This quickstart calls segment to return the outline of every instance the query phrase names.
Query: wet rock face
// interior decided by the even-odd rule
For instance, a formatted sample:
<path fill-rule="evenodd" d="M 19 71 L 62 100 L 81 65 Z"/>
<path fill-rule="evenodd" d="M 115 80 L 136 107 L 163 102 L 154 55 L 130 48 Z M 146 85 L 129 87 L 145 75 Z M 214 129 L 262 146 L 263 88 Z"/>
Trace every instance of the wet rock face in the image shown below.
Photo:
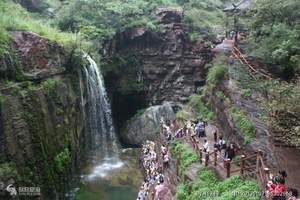
<path fill-rule="evenodd" d="M 0 166 L 4 163 L 12 163 L 11 168 L 17 173 L 8 174 L 6 179 L 0 178 L 0 182 L 6 183 L 11 178 L 16 181 L 19 181 L 16 177 L 20 176 L 23 186 L 35 185 L 41 187 L 42 199 L 62 199 L 64 195 L 64 187 L 67 183 L 66 178 L 68 173 L 73 173 L 79 165 L 79 159 L 82 154 L 82 146 L 85 135 L 85 128 L 84 103 L 86 99 L 80 96 L 82 92 L 78 82 L 80 81 L 76 70 L 66 72 L 67 61 L 68 56 L 64 49 L 58 44 L 45 39 L 34 33 L 28 32 L 18 31 L 12 33 L 12 48 L 16 51 L 16 55 L 13 55 L 13 51 L 5 55 L 8 59 L 4 60 L 6 64 L 2 69 L 8 75 L 2 76 L 13 83 L 8 85 L 0 81 L 0 91 L 1 95 L 0 106 Z M 62 172 L 58 167 L 57 156 L 64 152 L 68 149 L 67 159 L 69 160 Z M 22 76 L 22 79 L 16 78 L 17 72 Z"/>
<path fill-rule="evenodd" d="M 147 99 L 150 104 L 159 104 L 165 101 L 182 102 L 186 101 L 188 97 L 194 92 L 198 84 L 204 81 L 207 71 L 204 65 L 210 61 L 212 57 L 210 49 L 201 41 L 191 42 L 188 38 L 188 27 L 181 23 L 183 14 L 180 10 L 164 8 L 156 12 L 162 28 L 158 31 L 149 30 L 145 28 L 131 28 L 117 34 L 114 39 L 106 42 L 103 49 L 104 61 L 109 59 L 115 55 L 130 54 L 141 59 L 140 69 L 145 91 L 147 91 Z M 115 87 L 118 87 L 118 80 L 114 79 Z"/>
<path fill-rule="evenodd" d="M 16 51 L 21 63 L 20 67 L 22 72 L 26 79 L 40 79 L 50 77 L 50 76 L 63 73 L 65 70 L 63 67 L 65 63 L 65 58 L 66 58 L 64 50 L 61 46 L 54 42 L 52 42 L 47 39 L 43 38 L 36 34 L 31 32 L 20 31 L 12 32 L 12 46 Z"/>
<path fill-rule="evenodd" d="M 175 114 L 172 108 L 171 104 L 167 103 L 166 104 L 149 107 L 143 114 L 127 122 L 125 129 L 121 132 L 121 138 L 124 143 L 132 145 L 139 145 L 143 144 L 146 140 L 153 140 L 157 139 L 159 131 L 160 123 L 160 119 L 163 115 L 166 120 L 170 120 L 170 121 L 175 119 Z"/>

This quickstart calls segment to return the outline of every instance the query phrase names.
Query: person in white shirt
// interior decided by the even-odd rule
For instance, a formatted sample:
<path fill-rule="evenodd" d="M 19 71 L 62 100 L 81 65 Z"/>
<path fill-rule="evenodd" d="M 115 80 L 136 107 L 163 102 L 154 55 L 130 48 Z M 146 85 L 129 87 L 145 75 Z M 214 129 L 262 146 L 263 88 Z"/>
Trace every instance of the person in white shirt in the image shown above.
<path fill-rule="evenodd" d="M 207 140 L 204 140 L 203 151 L 205 152 L 209 152 L 209 144 Z"/>

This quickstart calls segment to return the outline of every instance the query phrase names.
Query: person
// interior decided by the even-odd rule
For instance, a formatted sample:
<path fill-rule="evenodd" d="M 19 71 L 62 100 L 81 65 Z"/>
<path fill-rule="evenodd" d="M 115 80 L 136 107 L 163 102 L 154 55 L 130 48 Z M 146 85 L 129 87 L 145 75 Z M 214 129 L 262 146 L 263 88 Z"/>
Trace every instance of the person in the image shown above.
<path fill-rule="evenodd" d="M 183 128 L 181 128 L 177 130 L 175 134 L 176 137 L 179 138 L 183 137 L 184 134 L 183 133 L 184 129 L 183 131 Z"/>
<path fill-rule="evenodd" d="M 169 161 L 170 159 L 168 154 L 165 154 L 163 157 L 163 165 L 164 169 L 169 167 Z"/>
<path fill-rule="evenodd" d="M 195 130 L 198 135 L 199 139 L 201 137 L 205 137 L 205 123 L 201 120 L 200 119 L 196 126 Z"/>
<path fill-rule="evenodd" d="M 163 183 L 159 184 L 155 187 L 155 199 L 162 199 L 160 198 L 162 194 L 165 189 L 165 187 Z"/>
<path fill-rule="evenodd" d="M 138 194 L 137 200 L 145 200 L 146 194 L 146 193 L 143 186 L 142 186 Z"/>
<path fill-rule="evenodd" d="M 289 196 L 288 200 L 297 200 L 298 196 L 298 190 L 293 188 L 289 188 L 288 191 Z"/>
<path fill-rule="evenodd" d="M 218 149 L 221 153 L 221 150 L 226 149 L 226 142 L 221 135 L 219 138 L 218 147 L 220 148 Z"/>
<path fill-rule="evenodd" d="M 163 145 L 161 147 L 161 152 L 162 156 L 166 155 L 167 153 L 167 147 Z"/>
<path fill-rule="evenodd" d="M 283 178 L 279 176 L 275 176 L 272 180 L 272 181 L 267 184 L 267 195 L 273 199 L 271 200 L 282 200 L 284 196 L 285 197 L 284 193 L 285 193 L 287 189 L 284 183 L 284 179 Z"/>
<path fill-rule="evenodd" d="M 287 178 L 287 174 L 285 170 L 280 170 L 279 172 L 278 170 L 278 175 L 283 178 L 285 184 Z"/>
<path fill-rule="evenodd" d="M 207 140 L 205 138 L 203 146 L 203 152 L 207 153 L 209 150 L 209 144 Z"/>
<path fill-rule="evenodd" d="M 232 160 L 235 156 L 235 152 L 234 145 L 232 143 L 226 148 L 225 153 L 225 158 L 230 159 L 228 160 Z"/>
<path fill-rule="evenodd" d="M 159 173 L 156 177 L 158 185 L 159 184 L 165 183 L 164 182 L 164 175 L 161 173 Z"/>

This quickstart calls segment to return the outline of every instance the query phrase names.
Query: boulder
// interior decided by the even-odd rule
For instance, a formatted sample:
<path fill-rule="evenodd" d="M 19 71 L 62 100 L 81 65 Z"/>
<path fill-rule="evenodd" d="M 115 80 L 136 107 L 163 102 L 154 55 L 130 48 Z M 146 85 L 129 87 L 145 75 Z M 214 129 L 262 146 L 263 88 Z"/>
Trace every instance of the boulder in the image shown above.
<path fill-rule="evenodd" d="M 128 121 L 125 128 L 121 131 L 121 138 L 122 142 L 131 145 L 139 145 L 143 144 L 146 140 L 153 140 L 158 137 L 158 133 L 160 125 L 160 119 L 163 115 L 166 120 L 174 120 L 175 118 L 175 114 L 170 103 L 166 103 L 162 105 L 160 105 L 152 106 L 147 109 L 146 110 L 143 114 L 137 117 L 134 117 L 135 119 Z"/>

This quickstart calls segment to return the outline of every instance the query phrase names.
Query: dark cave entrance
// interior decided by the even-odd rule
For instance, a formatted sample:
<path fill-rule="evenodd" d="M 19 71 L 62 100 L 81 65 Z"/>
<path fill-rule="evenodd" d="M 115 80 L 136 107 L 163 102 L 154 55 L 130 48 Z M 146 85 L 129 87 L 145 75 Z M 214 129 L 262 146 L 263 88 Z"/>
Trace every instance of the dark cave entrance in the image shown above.
<path fill-rule="evenodd" d="M 146 93 L 145 91 L 141 92 L 136 92 L 128 94 L 123 94 L 117 91 L 113 91 L 115 92 L 112 95 L 112 105 L 113 117 L 117 133 L 119 133 L 124 126 L 127 120 L 128 120 L 136 114 L 138 110 L 139 110 L 143 109 L 147 107 L 148 103 L 146 99 Z M 122 141 L 120 142 L 124 145 Z"/>

